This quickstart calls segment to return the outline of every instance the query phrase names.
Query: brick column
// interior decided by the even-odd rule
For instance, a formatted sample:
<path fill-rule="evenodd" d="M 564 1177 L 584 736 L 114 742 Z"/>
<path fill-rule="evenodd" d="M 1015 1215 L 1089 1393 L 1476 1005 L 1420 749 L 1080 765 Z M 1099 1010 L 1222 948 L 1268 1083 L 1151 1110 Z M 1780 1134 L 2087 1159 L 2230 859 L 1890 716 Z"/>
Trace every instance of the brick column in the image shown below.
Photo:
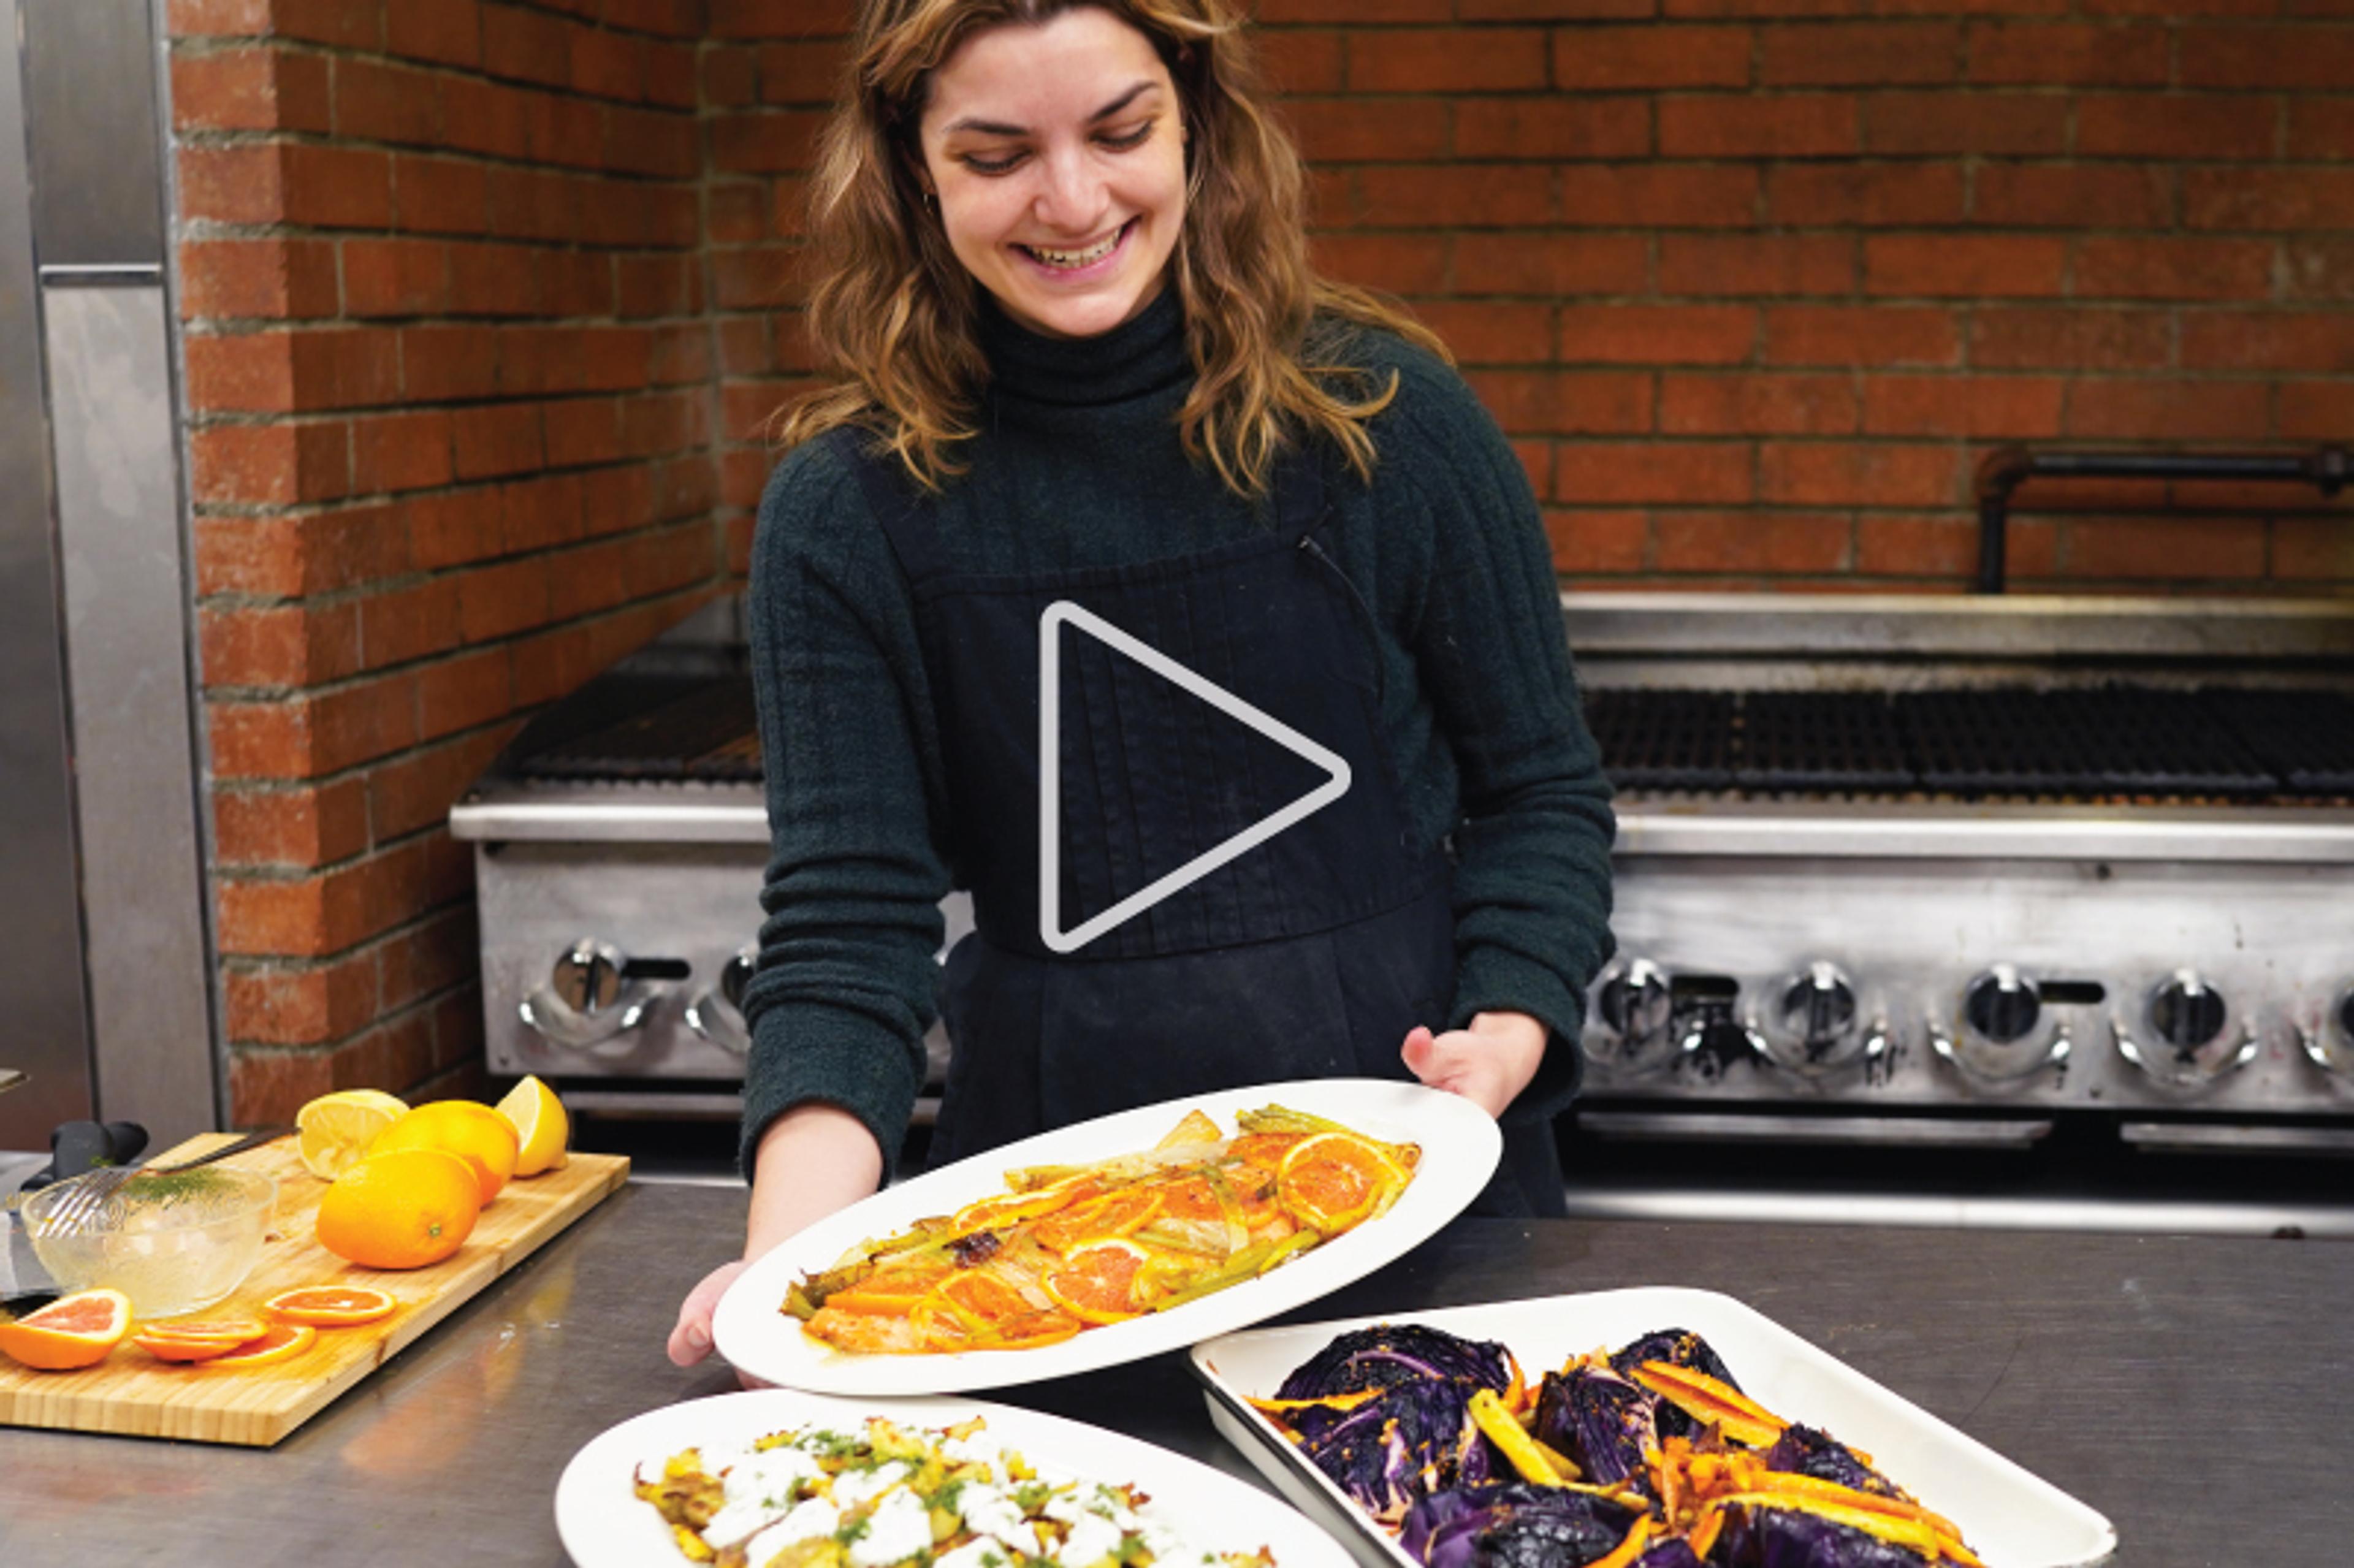
<path fill-rule="evenodd" d="M 702 246 L 697 0 L 580 0 L 532 6 L 467 0 L 175 0 L 172 78 L 202 661 L 213 786 L 214 868 L 234 1112 L 240 1123 L 282 1118 L 313 1093 L 361 1083 L 426 1095 L 477 1086 L 481 1028 L 469 858 L 444 830 L 447 808 L 533 707 L 566 692 L 695 604 L 722 579 Z"/>

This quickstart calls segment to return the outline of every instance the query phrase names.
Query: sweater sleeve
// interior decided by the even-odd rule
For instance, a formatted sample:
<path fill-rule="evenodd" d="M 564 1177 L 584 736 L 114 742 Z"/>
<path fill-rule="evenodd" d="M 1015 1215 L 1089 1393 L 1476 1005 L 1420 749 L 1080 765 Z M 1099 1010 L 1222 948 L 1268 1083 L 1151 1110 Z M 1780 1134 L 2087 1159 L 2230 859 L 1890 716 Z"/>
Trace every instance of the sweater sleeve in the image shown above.
<path fill-rule="evenodd" d="M 1453 895 L 1458 977 L 1447 1025 L 1458 1028 L 1481 1011 L 1523 1012 L 1546 1023 L 1553 1033 L 1539 1074 L 1506 1115 L 1511 1120 L 1551 1116 L 1569 1104 L 1582 1075 L 1581 1030 L 1586 989 L 1610 955 L 1612 795 L 1579 701 L 1547 537 L 1524 470 L 1500 429 L 1459 377 L 1437 360 L 1400 344 L 1398 403 L 1386 415 L 1374 489 L 1398 484 L 1426 529 L 1426 565 L 1406 608 L 1405 632 L 1420 685 L 1460 776 Z"/>
<path fill-rule="evenodd" d="M 824 441 L 791 452 L 773 474 L 760 507 L 748 580 L 749 633 L 772 847 L 764 879 L 758 959 L 743 1002 L 752 1038 L 744 1097 L 740 1164 L 750 1178 L 760 1136 L 776 1117 L 803 1102 L 826 1101 L 854 1113 L 875 1137 L 889 1173 L 924 1074 L 923 1034 L 934 1017 L 938 951 L 949 876 L 930 830 L 937 748 L 913 611 L 903 580 L 856 482 Z"/>

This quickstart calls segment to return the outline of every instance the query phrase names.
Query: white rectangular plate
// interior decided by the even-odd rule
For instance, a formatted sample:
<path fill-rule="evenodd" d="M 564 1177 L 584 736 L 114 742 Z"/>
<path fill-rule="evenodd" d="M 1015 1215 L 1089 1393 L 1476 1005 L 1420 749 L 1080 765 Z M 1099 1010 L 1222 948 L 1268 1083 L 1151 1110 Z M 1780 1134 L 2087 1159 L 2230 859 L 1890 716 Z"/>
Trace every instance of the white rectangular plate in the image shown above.
<path fill-rule="evenodd" d="M 558 1480 L 554 1508 L 564 1547 L 579 1568 L 686 1568 L 687 1561 L 655 1509 L 634 1495 L 634 1478 L 689 1446 L 740 1447 L 770 1432 L 819 1426 L 860 1433 L 868 1416 L 881 1416 L 903 1426 L 938 1430 L 980 1415 L 1002 1443 L 1067 1474 L 1113 1485 L 1132 1483 L 1151 1499 L 1143 1512 L 1194 1546 L 1219 1552 L 1272 1551 L 1278 1568 L 1346 1568 L 1346 1556 L 1324 1531 L 1246 1483 L 1161 1448 L 1091 1425 L 1023 1409 L 965 1400 L 858 1401 L 771 1389 L 710 1397 L 652 1410 L 608 1429 L 578 1452 Z"/>
<path fill-rule="evenodd" d="M 1004 1386 L 1100 1369 L 1176 1350 L 1304 1305 L 1399 1257 L 1444 1226 L 1479 1194 L 1496 1168 L 1502 1146 L 1495 1122 L 1468 1099 L 1413 1084 L 1364 1078 L 1278 1083 L 1175 1099 L 1044 1133 L 966 1160 L 886 1190 L 796 1234 L 753 1264 L 729 1287 L 714 1317 L 716 1348 L 737 1368 L 771 1383 L 817 1392 L 876 1395 L 935 1394 Z M 1379 1140 L 1416 1142 L 1423 1152 L 1413 1181 L 1389 1212 L 1261 1276 L 1171 1309 L 1091 1330 L 1059 1343 L 1030 1349 L 920 1355 L 851 1355 L 810 1338 L 780 1307 L 800 1277 L 829 1268 L 850 1248 L 1005 1191 L 1004 1172 L 1021 1167 L 1083 1163 L 1149 1149 L 1195 1108 L 1232 1133 L 1237 1113 L 1272 1104 L 1327 1118 Z"/>
<path fill-rule="evenodd" d="M 1822 1429 L 1872 1456 L 1876 1467 L 1931 1509 L 1953 1520 L 1989 1568 L 2087 1568 L 2115 1552 L 2117 1535 L 2105 1517 L 1733 1298 L 1710 1291 L 1664 1287 L 1624 1289 L 1234 1333 L 1194 1347 L 1191 1361 L 1205 1386 L 1214 1425 L 1289 1499 L 1334 1532 L 1368 1568 L 1416 1568 L 1413 1561 L 1245 1399 L 1270 1397 L 1285 1377 L 1341 1331 L 1409 1320 L 1466 1338 L 1500 1341 L 1511 1351 L 1532 1383 L 1577 1353 L 1617 1347 L 1656 1329 L 1696 1330 L 1720 1353 L 1744 1391 L 1777 1415 Z"/>

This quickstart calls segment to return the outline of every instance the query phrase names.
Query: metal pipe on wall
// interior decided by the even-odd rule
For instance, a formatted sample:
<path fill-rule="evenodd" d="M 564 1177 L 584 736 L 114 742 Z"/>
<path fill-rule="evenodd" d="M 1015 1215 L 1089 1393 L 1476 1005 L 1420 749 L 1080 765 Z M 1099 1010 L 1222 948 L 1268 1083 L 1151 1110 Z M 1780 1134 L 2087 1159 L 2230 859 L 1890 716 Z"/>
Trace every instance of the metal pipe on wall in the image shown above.
<path fill-rule="evenodd" d="M 30 1147 L 59 1120 L 89 1113 L 93 1078 L 84 991 L 58 591 L 58 542 L 52 526 L 30 172 L 27 161 L 18 0 L 0 2 L 0 992 L 10 1011 L 0 1065 L 25 1073 L 24 1086 L 0 1102 L 0 1147 Z"/>
<path fill-rule="evenodd" d="M 29 245 L 14 248 L 33 270 L 37 289 L 0 298 L 0 334 L 29 337 L 38 374 L 7 379 L 29 405 L 12 430 L 41 454 L 55 485 L 8 488 L 37 498 L 37 518 L 10 517 L 10 530 L 41 534 L 49 568 L 39 575 L 39 625 L 24 638 L 47 637 L 50 662 L 36 677 L 7 664 L 14 702 L 32 704 L 31 681 L 44 680 L 64 730 L 63 775 L 70 795 L 63 818 L 2 825 L 65 855 L 68 875 L 0 910 L 54 948 L 70 938 L 77 950 L 49 956 L 43 982 L 79 1028 L 54 1026 L 43 1072 L 58 1092 L 6 1107 L 0 1145 L 70 1114 L 143 1121 L 162 1144 L 217 1124 L 221 1108 L 212 990 L 213 958 L 205 885 L 186 518 L 181 482 L 160 127 L 161 31 L 149 0 L 0 0 L 1 37 L 22 38 L 21 98 L 0 105 L 0 135 L 26 151 L 16 180 L 0 165 L 0 224 L 30 217 Z M 35 591 L 11 573 L 11 588 L 29 599 Z"/>

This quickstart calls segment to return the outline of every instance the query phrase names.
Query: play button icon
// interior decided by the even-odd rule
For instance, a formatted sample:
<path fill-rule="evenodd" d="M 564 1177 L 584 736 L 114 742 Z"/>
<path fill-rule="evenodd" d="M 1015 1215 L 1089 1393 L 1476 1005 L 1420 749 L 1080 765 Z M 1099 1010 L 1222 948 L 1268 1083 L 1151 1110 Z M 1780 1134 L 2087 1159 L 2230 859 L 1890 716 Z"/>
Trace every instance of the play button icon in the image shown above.
<path fill-rule="evenodd" d="M 1041 613 L 1039 627 L 1039 935 L 1049 950 L 1068 954 L 1152 907 L 1341 798 L 1351 787 L 1351 770 L 1345 759 L 1254 705 L 1074 602 L 1057 599 Z M 1308 762 L 1326 776 L 1325 780 L 1284 806 L 1066 931 L 1061 923 L 1061 694 L 1062 634 L 1065 628 L 1094 639 Z"/>

